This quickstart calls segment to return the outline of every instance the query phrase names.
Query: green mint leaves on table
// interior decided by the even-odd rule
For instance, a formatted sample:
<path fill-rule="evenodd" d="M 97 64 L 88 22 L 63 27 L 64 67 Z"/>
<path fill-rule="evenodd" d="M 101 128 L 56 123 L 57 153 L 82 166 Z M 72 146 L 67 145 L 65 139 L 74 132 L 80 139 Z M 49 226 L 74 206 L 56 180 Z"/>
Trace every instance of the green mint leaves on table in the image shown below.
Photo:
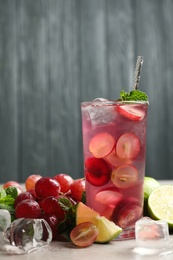
<path fill-rule="evenodd" d="M 119 101 L 148 101 L 148 95 L 147 97 L 146 93 L 143 92 L 139 90 L 133 90 L 129 92 L 125 92 L 123 89 L 120 93 L 120 97 Z"/>
<path fill-rule="evenodd" d="M 0 187 L 0 209 L 4 209 L 9 211 L 11 215 L 11 220 L 13 221 L 15 218 L 15 214 L 14 203 L 16 196 L 17 198 L 18 193 L 16 188 L 14 187 L 9 187 L 4 189 L 1 185 Z"/>

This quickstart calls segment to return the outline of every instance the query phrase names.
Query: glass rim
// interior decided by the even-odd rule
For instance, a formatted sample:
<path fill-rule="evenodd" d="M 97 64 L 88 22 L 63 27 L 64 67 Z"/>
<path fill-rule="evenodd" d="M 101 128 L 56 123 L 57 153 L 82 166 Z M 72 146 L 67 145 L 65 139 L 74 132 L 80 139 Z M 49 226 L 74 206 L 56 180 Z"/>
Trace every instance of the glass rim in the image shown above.
<path fill-rule="evenodd" d="M 149 101 L 139 100 L 134 101 L 126 100 L 104 100 L 102 101 L 95 100 L 91 101 L 85 101 L 81 102 L 82 107 L 83 106 L 90 105 L 100 106 L 105 105 L 117 105 L 132 104 L 145 105 L 149 105 Z"/>

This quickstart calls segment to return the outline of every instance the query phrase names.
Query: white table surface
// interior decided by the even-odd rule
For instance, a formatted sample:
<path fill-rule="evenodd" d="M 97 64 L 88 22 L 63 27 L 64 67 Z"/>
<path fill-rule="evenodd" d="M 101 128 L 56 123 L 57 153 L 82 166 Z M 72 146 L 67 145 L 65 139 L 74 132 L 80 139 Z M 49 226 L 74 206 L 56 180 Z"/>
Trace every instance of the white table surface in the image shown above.
<path fill-rule="evenodd" d="M 141 260 L 145 259 L 150 260 L 150 259 L 155 260 L 153 259 L 161 260 L 159 259 L 169 260 L 173 260 L 173 253 L 166 256 L 161 256 L 155 255 L 149 256 L 145 256 L 138 254 L 133 251 L 136 245 L 135 239 L 130 240 L 120 241 L 112 241 L 107 244 L 94 244 L 89 247 L 85 248 L 78 248 L 74 246 L 71 242 L 62 242 L 54 241 L 48 246 L 44 248 L 41 248 L 29 254 L 21 255 L 3 255 L 2 256 L 0 252 L 0 260 L 57 260 L 98 260 L 124 260 L 128 259 L 133 260 Z M 173 181 L 159 181 L 163 184 L 173 184 Z M 173 249 L 173 235 L 170 235 L 170 244 Z"/>

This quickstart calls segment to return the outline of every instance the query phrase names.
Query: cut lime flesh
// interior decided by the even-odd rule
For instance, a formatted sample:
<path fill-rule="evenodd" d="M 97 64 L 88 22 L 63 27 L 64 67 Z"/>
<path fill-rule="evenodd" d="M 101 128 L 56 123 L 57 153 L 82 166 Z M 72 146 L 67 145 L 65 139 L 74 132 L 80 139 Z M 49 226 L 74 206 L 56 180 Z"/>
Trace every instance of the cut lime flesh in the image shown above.
<path fill-rule="evenodd" d="M 100 243 L 106 243 L 118 236 L 122 231 L 122 228 L 121 228 L 111 221 L 109 221 L 106 217 L 102 216 L 103 217 L 98 217 L 98 222 L 97 227 L 99 231 L 99 233 L 95 242 Z"/>

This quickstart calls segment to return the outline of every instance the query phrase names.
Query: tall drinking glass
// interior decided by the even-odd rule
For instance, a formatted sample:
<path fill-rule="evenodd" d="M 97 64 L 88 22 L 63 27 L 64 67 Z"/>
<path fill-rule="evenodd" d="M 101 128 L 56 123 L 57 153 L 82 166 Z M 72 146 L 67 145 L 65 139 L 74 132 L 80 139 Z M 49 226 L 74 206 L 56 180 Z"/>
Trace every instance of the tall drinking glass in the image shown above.
<path fill-rule="evenodd" d="M 86 201 L 87 205 L 118 225 L 124 230 L 120 235 L 119 239 L 134 238 L 134 225 L 136 221 L 142 217 L 143 211 L 143 185 L 145 173 L 146 139 L 146 124 L 147 118 L 148 102 L 132 101 L 109 101 L 102 99 L 97 99 L 90 102 L 85 102 L 81 103 L 82 121 L 83 147 L 84 157 L 84 172 L 86 184 Z"/>

